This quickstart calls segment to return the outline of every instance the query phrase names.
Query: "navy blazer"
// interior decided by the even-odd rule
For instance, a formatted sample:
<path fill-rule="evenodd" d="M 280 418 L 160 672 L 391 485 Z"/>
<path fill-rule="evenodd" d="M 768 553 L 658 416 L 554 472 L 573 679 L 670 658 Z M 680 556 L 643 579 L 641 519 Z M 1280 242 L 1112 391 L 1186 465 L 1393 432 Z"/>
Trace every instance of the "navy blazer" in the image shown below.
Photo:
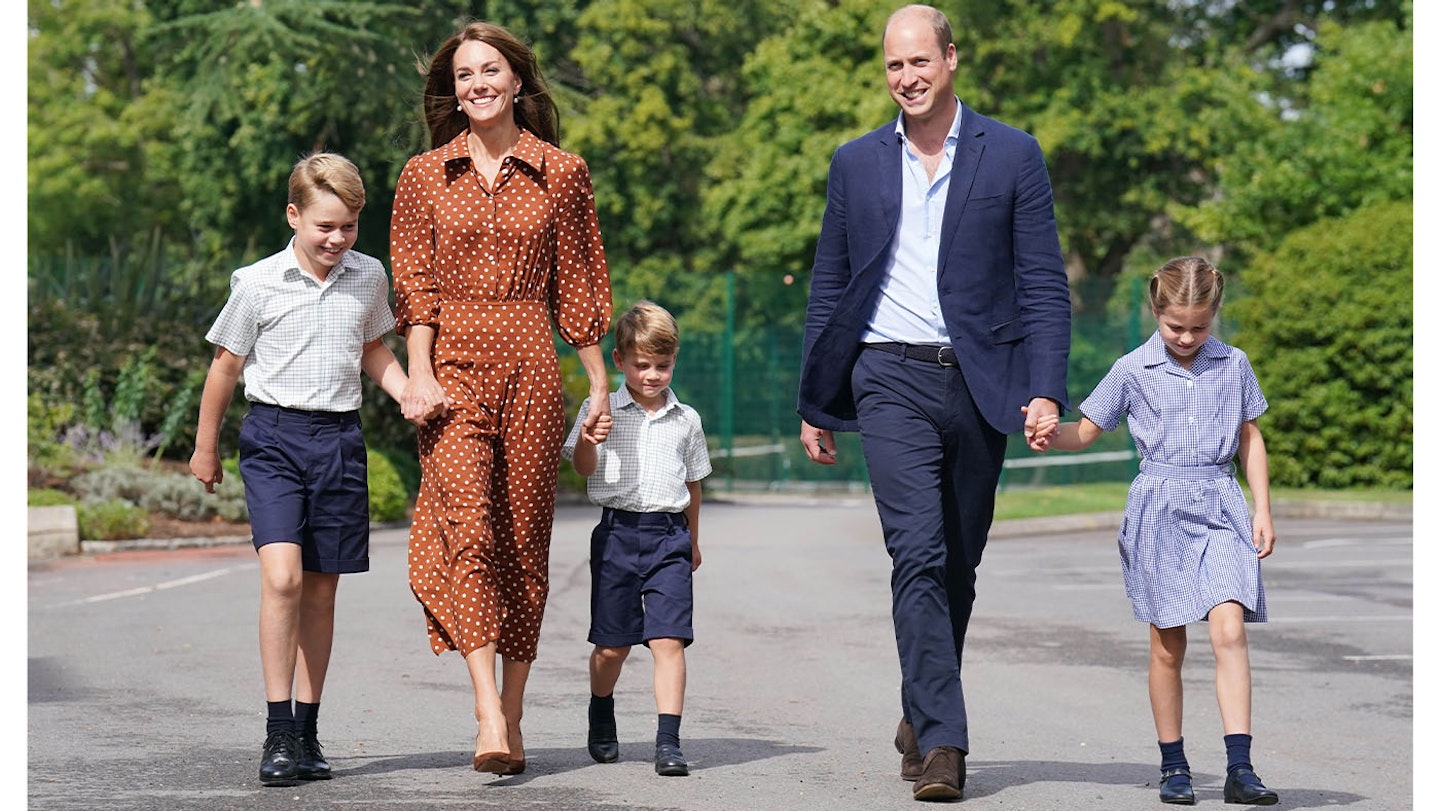
<path fill-rule="evenodd" d="M 1067 369 L 1071 322 L 1070 294 L 1054 218 L 1052 189 L 1039 143 L 1029 134 L 978 114 L 964 106 L 943 219 L 937 282 L 941 309 L 965 382 L 986 422 L 1004 434 L 1023 428 L 1021 407 L 1037 396 L 1051 398 L 1067 409 Z M 902 147 L 893 122 L 838 147 L 830 165 L 826 206 L 814 262 L 806 320 L 798 412 L 811 426 L 836 431 L 859 430 L 850 376 L 876 303 L 900 212 L 902 179 Z"/>

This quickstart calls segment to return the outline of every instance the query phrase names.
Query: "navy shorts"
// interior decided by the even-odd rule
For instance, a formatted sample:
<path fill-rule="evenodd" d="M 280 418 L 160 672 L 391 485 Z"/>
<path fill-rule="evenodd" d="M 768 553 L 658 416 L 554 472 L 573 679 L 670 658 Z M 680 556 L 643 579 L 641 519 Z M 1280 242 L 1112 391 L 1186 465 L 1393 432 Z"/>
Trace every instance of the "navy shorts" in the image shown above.
<path fill-rule="evenodd" d="M 239 433 L 240 465 L 255 548 L 274 542 L 299 543 L 303 570 L 327 573 L 368 572 L 369 508 L 366 450 L 358 412 L 328 412 L 299 410 L 252 402 Z"/>
<path fill-rule="evenodd" d="M 693 640 L 692 543 L 684 513 L 638 513 L 605 508 L 591 538 L 591 625 L 588 642 L 605 647 L 625 647 L 659 638 L 679 638 L 687 647 Z"/>

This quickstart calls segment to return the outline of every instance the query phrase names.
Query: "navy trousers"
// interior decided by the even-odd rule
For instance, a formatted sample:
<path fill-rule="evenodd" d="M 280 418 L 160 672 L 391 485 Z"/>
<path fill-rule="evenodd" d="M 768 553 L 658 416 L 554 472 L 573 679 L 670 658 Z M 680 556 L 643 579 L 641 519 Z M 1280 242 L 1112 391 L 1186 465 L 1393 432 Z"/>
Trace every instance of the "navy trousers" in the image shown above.
<path fill-rule="evenodd" d="M 964 641 L 974 601 L 976 575 L 993 517 L 995 496 L 1007 439 L 984 420 L 973 402 L 960 369 L 872 350 L 861 352 L 852 376 L 862 444 L 888 553 L 892 560 L 892 614 L 902 678 L 902 713 L 913 723 L 922 755 L 937 746 L 953 746 L 969 753 L 968 727 L 961 675 Z"/>

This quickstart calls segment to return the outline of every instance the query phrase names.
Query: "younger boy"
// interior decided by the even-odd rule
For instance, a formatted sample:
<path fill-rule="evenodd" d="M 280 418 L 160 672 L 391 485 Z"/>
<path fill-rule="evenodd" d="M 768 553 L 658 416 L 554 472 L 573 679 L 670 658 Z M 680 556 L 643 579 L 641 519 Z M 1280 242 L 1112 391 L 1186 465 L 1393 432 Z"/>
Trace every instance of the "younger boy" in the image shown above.
<path fill-rule="evenodd" d="M 369 525 L 366 452 L 358 414 L 362 370 L 398 401 L 406 381 L 405 372 L 380 338 L 394 327 L 387 275 L 379 260 L 351 250 L 366 192 L 355 165 L 340 155 L 318 152 L 299 161 L 291 173 L 286 214 L 295 235 L 283 251 L 232 273 L 229 299 L 206 337 L 217 347 L 204 385 L 190 470 L 210 493 L 223 478 L 217 435 L 241 373 L 250 407 L 239 432 L 240 467 L 261 576 L 259 641 L 268 712 L 259 779 L 266 786 L 292 786 L 299 780 L 330 779 L 331 769 L 316 738 L 318 709 L 332 647 L 335 597 L 339 574 L 367 571 Z"/>
<path fill-rule="evenodd" d="M 585 401 L 561 452 L 587 480 L 589 499 L 605 509 L 591 537 L 591 625 L 588 640 L 595 645 L 589 661 L 591 691 L 587 748 L 597 763 L 615 762 L 620 754 L 612 694 L 632 645 L 640 642 L 650 648 L 654 661 L 654 686 L 658 717 L 654 768 L 662 776 L 687 776 L 690 770 L 678 742 L 686 678 L 684 650 L 692 641 L 692 572 L 702 564 L 697 532 L 702 480 L 712 470 L 698 413 L 680 402 L 669 388 L 679 344 L 677 324 L 668 311 L 648 301 L 639 301 L 616 322 L 613 362 L 624 373 L 625 385 L 609 395 L 611 416 L 596 426 L 597 444 L 578 441 L 590 404 Z"/>

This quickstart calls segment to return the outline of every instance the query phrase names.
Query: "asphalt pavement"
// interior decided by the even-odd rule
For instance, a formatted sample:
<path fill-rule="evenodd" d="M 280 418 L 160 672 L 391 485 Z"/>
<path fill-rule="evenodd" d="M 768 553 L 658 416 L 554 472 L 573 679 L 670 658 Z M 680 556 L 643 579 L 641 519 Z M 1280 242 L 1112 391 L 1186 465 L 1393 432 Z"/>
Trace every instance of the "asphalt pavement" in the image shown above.
<path fill-rule="evenodd" d="M 26 798 L 31 809 L 455 809 L 462 808 L 731 811 L 916 809 L 891 742 L 898 717 L 898 669 L 889 614 L 888 565 L 872 503 L 861 497 L 845 500 L 708 502 L 701 516 L 703 563 L 696 580 L 696 642 L 688 649 L 689 681 L 681 738 L 693 770 L 689 778 L 659 778 L 651 763 L 655 719 L 649 658 L 642 648 L 633 652 L 617 690 L 621 762 L 595 765 L 585 752 L 589 531 L 598 511 L 573 505 L 558 510 L 552 549 L 552 591 L 523 721 L 529 767 L 523 775 L 497 778 L 470 769 L 475 729 L 468 679 L 460 656 L 430 654 L 421 610 L 406 586 L 405 528 L 379 529 L 372 538 L 371 572 L 341 579 L 334 654 L 319 724 L 336 779 L 288 788 L 262 788 L 255 777 L 265 720 L 255 633 L 259 570 L 249 544 L 85 554 L 29 567 L 27 610 L 28 744 Z M 1146 691 L 1147 627 L 1133 620 L 1120 578 L 1113 527 L 1091 520 L 998 525 L 982 563 L 964 670 L 972 741 L 963 807 L 984 809 L 1156 809 L 1158 758 Z M 1406 809 L 1413 808 L 1414 535 L 1409 518 L 1292 517 L 1278 519 L 1279 551 L 1263 564 L 1272 622 L 1250 626 L 1256 769 L 1287 808 Z M 1203 625 L 1193 626 L 1186 670 L 1186 742 L 1200 805 L 1220 806 L 1225 758 L 1213 687 L 1213 663 Z"/>

